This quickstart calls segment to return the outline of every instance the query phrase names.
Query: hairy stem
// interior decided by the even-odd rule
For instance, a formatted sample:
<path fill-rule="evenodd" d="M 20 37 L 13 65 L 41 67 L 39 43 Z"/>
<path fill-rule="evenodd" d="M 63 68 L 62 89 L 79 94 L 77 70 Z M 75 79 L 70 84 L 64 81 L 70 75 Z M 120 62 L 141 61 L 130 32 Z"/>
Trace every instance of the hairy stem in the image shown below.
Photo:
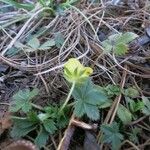
<path fill-rule="evenodd" d="M 73 91 L 75 87 L 76 82 L 73 82 L 69 93 L 63 105 L 60 110 L 61 112 L 63 110 L 69 101 Z"/>

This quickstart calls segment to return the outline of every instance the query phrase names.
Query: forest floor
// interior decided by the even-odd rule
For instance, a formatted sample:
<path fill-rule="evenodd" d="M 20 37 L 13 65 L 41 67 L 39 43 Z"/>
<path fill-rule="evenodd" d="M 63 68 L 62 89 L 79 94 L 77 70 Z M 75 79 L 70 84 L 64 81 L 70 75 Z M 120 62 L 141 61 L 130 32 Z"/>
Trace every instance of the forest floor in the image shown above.
<path fill-rule="evenodd" d="M 133 1 L 127 0 L 122 1 L 96 0 L 73 0 L 61 1 L 39 0 L 35 1 L 29 0 L 0 0 L 0 149 L 19 149 L 19 146 L 26 146 L 26 150 L 34 150 L 39 149 L 48 150 L 99 150 L 116 150 L 120 149 L 127 150 L 146 150 L 150 149 L 150 4 L 149 0 L 137 0 Z M 81 79 L 82 83 L 76 84 Z M 86 76 L 86 80 L 81 78 Z"/>

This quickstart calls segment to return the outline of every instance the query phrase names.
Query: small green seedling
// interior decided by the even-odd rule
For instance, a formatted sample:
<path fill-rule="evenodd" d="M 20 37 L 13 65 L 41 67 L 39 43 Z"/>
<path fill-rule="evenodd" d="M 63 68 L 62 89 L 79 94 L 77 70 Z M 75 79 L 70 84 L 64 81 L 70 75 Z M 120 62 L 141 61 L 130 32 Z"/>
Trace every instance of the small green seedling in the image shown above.
<path fill-rule="evenodd" d="M 133 41 L 134 39 L 138 37 L 137 34 L 131 32 L 127 32 L 125 33 L 121 33 L 112 35 L 108 37 L 108 39 L 102 42 L 102 45 L 104 49 L 104 53 L 107 53 L 105 54 L 112 52 L 116 55 L 118 56 L 123 55 L 125 55 L 128 51 L 128 46 L 129 42 Z"/>
<path fill-rule="evenodd" d="M 106 143 L 111 144 L 112 147 L 110 148 L 113 150 L 118 150 L 120 146 L 121 142 L 124 138 L 123 136 L 119 131 L 119 127 L 117 123 L 115 122 L 111 123 L 113 124 L 105 124 L 101 126 L 101 130 L 102 130 L 104 134 L 102 138 L 103 143 Z"/>

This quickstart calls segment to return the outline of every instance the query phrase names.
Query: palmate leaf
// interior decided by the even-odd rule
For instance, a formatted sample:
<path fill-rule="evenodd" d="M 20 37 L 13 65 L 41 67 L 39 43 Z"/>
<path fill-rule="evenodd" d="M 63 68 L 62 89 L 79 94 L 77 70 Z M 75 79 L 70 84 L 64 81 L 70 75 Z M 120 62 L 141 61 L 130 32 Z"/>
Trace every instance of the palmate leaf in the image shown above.
<path fill-rule="evenodd" d="M 40 148 L 44 146 L 45 146 L 46 143 L 49 137 L 49 133 L 43 128 L 45 127 L 40 126 L 40 130 L 35 140 L 35 144 Z"/>
<path fill-rule="evenodd" d="M 30 111 L 32 107 L 31 105 L 31 101 L 38 93 L 38 89 L 34 89 L 31 91 L 28 89 L 24 89 L 26 90 L 20 90 L 13 96 L 13 100 L 10 107 L 10 111 L 12 112 L 16 112 L 20 110 L 21 108 L 22 110 L 22 111 L 26 113 L 26 112 Z"/>
<path fill-rule="evenodd" d="M 109 124 L 103 125 L 101 126 L 101 130 L 102 130 L 104 134 L 102 139 L 104 143 L 107 143 L 112 145 L 112 150 L 118 150 L 120 146 L 121 142 L 123 139 L 123 135 L 119 132 L 119 128 L 116 122 L 113 123 L 108 125 Z"/>
<path fill-rule="evenodd" d="M 108 37 L 108 39 L 106 39 L 106 40 L 102 42 L 102 46 L 104 47 L 104 53 L 107 53 L 105 54 L 112 52 L 110 51 L 114 52 L 114 54 L 118 56 L 123 55 L 125 55 L 126 54 L 128 50 L 128 46 L 127 44 L 132 41 L 136 38 L 138 37 L 138 35 L 134 33 L 130 32 L 128 32 L 124 33 L 114 34 Z"/>
<path fill-rule="evenodd" d="M 11 136 L 14 138 L 18 138 L 22 137 L 26 135 L 37 127 L 35 126 L 34 122 L 32 122 L 26 119 L 13 119 L 14 124 L 12 129 L 11 132 Z"/>
<path fill-rule="evenodd" d="M 107 99 L 107 98 L 101 91 L 96 88 L 90 79 L 86 79 L 84 83 L 80 84 L 77 84 L 77 85 L 74 90 L 72 96 L 73 94 L 74 99 L 76 100 L 74 112 L 76 116 L 81 117 L 85 114 L 90 118 L 90 119 L 95 120 L 99 119 L 99 113 L 98 106 L 102 104 L 104 104 Z"/>
<path fill-rule="evenodd" d="M 45 130 L 51 134 L 53 134 L 57 129 L 55 125 L 55 123 L 52 119 L 48 119 L 43 122 L 43 127 L 44 125 Z"/>

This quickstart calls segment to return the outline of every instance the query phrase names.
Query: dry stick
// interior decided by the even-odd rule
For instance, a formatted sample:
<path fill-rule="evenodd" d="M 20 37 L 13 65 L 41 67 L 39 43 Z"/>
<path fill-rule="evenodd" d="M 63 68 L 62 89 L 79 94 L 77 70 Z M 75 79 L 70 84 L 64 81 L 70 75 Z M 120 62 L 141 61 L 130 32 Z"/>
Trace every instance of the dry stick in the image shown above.
<path fill-rule="evenodd" d="M 67 150 L 69 146 L 70 142 L 70 141 L 75 130 L 75 128 L 76 126 L 87 130 L 96 130 L 97 128 L 97 124 L 90 125 L 82 121 L 77 120 L 73 114 L 71 118 L 68 126 L 63 137 L 60 142 L 58 147 L 57 150 Z"/>
<path fill-rule="evenodd" d="M 70 140 L 75 130 L 75 126 L 72 125 L 72 119 L 73 121 L 75 117 L 73 116 L 75 115 L 72 115 L 68 126 L 63 137 L 60 142 L 58 146 L 57 150 L 67 150 L 69 146 L 70 142 Z"/>
<path fill-rule="evenodd" d="M 110 123 L 109 121 L 110 125 L 114 120 L 117 110 L 119 106 L 119 104 L 121 100 L 122 94 L 121 94 L 117 97 L 116 102 L 116 104 L 115 109 L 111 118 Z M 121 83 L 121 88 L 122 90 L 125 84 L 125 80 L 127 75 L 127 71 L 125 70 L 124 69 Z M 127 65 L 126 64 L 124 68 L 127 69 Z"/>
<path fill-rule="evenodd" d="M 121 146 L 125 144 L 125 143 L 129 143 L 135 150 L 140 150 L 135 144 L 128 140 L 126 140 L 122 142 Z"/>
<path fill-rule="evenodd" d="M 149 116 L 144 116 L 128 124 L 129 125 L 134 125 L 140 122 Z"/>
<path fill-rule="evenodd" d="M 137 146 L 142 149 L 142 146 L 144 148 L 146 146 L 150 145 L 150 139 L 149 139 L 143 144 Z M 130 147 L 132 148 L 125 149 L 128 150 L 135 150 L 134 147 Z"/>

